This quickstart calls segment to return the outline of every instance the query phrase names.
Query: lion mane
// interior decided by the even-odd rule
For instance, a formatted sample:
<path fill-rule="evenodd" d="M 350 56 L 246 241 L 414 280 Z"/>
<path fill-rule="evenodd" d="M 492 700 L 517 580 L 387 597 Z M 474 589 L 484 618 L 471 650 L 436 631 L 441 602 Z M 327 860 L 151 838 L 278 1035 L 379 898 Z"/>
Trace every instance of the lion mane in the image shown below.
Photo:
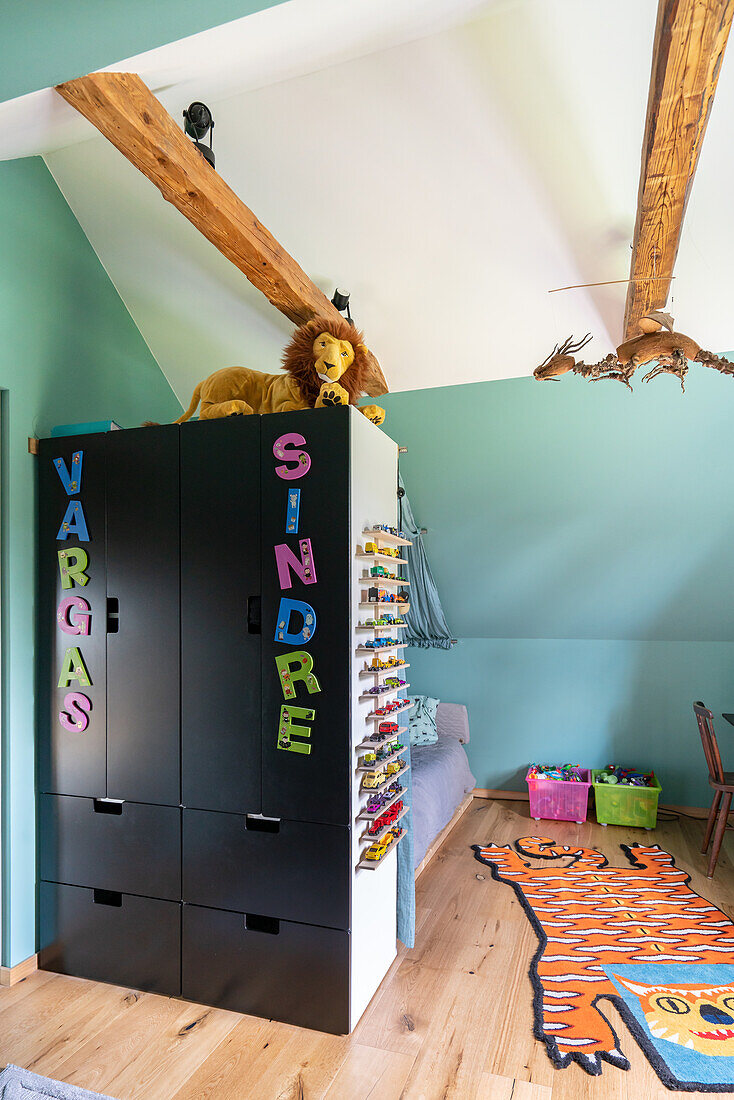
<path fill-rule="evenodd" d="M 304 399 L 310 407 L 314 406 L 319 394 L 322 382 L 315 370 L 313 346 L 315 339 L 325 331 L 337 339 L 347 341 L 352 345 L 355 357 L 353 362 L 339 379 L 339 383 L 349 394 L 350 404 L 355 405 L 363 394 L 370 391 L 370 375 L 374 359 L 363 343 L 363 334 L 352 324 L 345 320 L 315 318 L 297 328 L 284 351 L 282 360 L 284 369 L 296 381 Z"/>

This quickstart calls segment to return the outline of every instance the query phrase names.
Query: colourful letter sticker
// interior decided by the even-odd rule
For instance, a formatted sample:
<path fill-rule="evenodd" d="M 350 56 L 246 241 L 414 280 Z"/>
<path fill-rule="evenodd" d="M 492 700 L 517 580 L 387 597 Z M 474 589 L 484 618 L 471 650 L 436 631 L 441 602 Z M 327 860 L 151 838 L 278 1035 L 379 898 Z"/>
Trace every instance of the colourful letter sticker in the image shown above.
<path fill-rule="evenodd" d="M 66 709 L 59 712 L 59 721 L 63 728 L 70 732 L 85 732 L 89 722 L 89 714 L 92 708 L 92 702 L 87 696 L 79 692 L 70 692 L 64 696 L 64 705 Z"/>
<path fill-rule="evenodd" d="M 299 513 L 300 505 L 300 488 L 288 488 L 288 497 L 286 523 L 286 534 L 294 534 L 298 532 Z"/>
<path fill-rule="evenodd" d="M 76 646 L 67 648 L 57 686 L 59 688 L 67 687 L 73 680 L 77 680 L 81 686 L 91 686 L 91 681 L 82 656 L 80 651 Z"/>
<path fill-rule="evenodd" d="M 311 731 L 309 727 L 294 723 L 293 719 L 297 718 L 306 721 L 313 721 L 315 717 L 315 710 L 289 705 L 282 705 L 281 710 L 277 745 L 279 749 L 309 755 L 311 751 L 311 743 L 305 743 L 310 737 Z M 293 738 L 301 738 L 304 740 L 293 740 Z"/>
<path fill-rule="evenodd" d="M 321 691 L 319 683 L 313 672 L 313 660 L 310 654 L 304 651 L 294 651 L 274 657 L 275 661 L 280 676 L 283 693 L 286 699 L 292 699 L 296 697 L 295 683 L 300 680 L 304 682 L 309 693 L 317 693 Z"/>
<path fill-rule="evenodd" d="M 280 586 L 282 590 L 292 588 L 292 582 L 290 572 L 291 568 L 304 584 L 315 584 L 317 581 L 310 538 L 304 538 L 298 541 L 301 554 L 300 560 L 287 544 L 278 544 L 274 548 Z"/>
<path fill-rule="evenodd" d="M 60 457 L 53 460 L 55 466 L 67 495 L 71 496 L 81 492 L 82 467 L 83 451 L 77 451 L 72 455 L 71 471 L 68 470 L 64 459 Z"/>
<path fill-rule="evenodd" d="M 62 599 L 57 610 L 57 620 L 59 628 L 64 632 L 71 635 L 89 635 L 91 628 L 91 612 L 89 603 L 83 598 L 79 596 L 69 596 Z M 72 620 L 71 616 L 72 608 L 78 612 Z"/>
<path fill-rule="evenodd" d="M 70 547 L 67 549 L 58 551 L 58 558 L 62 588 L 69 589 L 73 587 L 75 583 L 83 586 L 88 583 L 89 577 L 84 571 L 88 564 L 88 557 L 86 551 L 80 547 Z"/>
<path fill-rule="evenodd" d="M 73 535 L 81 541 L 89 541 L 89 535 L 81 501 L 72 499 L 68 504 L 65 514 L 56 537 L 57 541 L 62 541 Z"/>
<path fill-rule="evenodd" d="M 304 601 L 300 601 L 282 597 L 279 606 L 275 637 L 275 641 L 281 642 L 288 645 L 297 645 L 306 643 L 312 639 L 316 630 L 316 614 L 314 608 Z M 302 624 L 298 630 L 290 630 L 291 618 L 294 613 L 301 616 Z"/>
<path fill-rule="evenodd" d="M 276 467 L 275 471 L 278 477 L 285 480 L 296 480 L 308 474 L 311 464 L 311 459 L 307 452 L 297 449 L 306 444 L 305 438 L 298 433 L 291 432 L 280 436 L 273 445 L 273 456 L 293 465 L 281 465 Z"/>

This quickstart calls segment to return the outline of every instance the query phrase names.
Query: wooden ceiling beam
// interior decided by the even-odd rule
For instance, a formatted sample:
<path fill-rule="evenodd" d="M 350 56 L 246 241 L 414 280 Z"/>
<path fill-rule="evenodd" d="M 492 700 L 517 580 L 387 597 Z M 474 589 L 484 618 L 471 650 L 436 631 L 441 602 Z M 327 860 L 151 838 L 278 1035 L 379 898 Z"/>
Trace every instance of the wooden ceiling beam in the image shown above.
<path fill-rule="evenodd" d="M 211 167 L 136 73 L 94 73 L 57 86 L 57 92 L 91 122 L 119 151 L 159 189 L 164 198 L 171 203 L 270 300 L 271 304 L 297 325 L 316 317 L 343 319 L 334 306 L 252 212 Z"/>
<path fill-rule="evenodd" d="M 684 216 L 734 14 L 734 0 L 659 0 L 641 164 L 637 211 L 624 323 L 626 337 L 636 335 L 638 320 L 652 309 L 661 309 L 666 303 L 679 245 Z"/>

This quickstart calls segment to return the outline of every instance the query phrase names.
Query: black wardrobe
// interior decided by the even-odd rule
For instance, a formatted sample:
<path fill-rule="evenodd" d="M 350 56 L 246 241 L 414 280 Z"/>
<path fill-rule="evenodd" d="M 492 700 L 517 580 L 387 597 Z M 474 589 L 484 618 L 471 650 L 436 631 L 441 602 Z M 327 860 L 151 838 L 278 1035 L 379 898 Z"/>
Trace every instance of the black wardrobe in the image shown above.
<path fill-rule="evenodd" d="M 350 1029 L 350 951 L 354 758 L 351 740 L 351 621 L 353 538 L 350 528 L 350 438 L 356 413 L 340 408 L 163 426 L 42 440 L 39 455 L 39 636 L 38 813 L 40 967 L 125 985 L 337 1033 Z M 314 710 L 295 752 L 280 737 L 285 692 L 274 658 L 288 649 L 310 653 L 319 693 L 297 680 L 293 707 Z M 308 641 L 288 647 L 276 638 L 282 597 L 308 603 L 318 617 Z M 285 589 L 274 548 L 285 545 L 300 563 L 311 560 L 317 583 L 293 568 Z M 296 632 L 302 624 L 296 613 L 286 629 Z M 295 531 L 292 492 L 299 496 Z"/>

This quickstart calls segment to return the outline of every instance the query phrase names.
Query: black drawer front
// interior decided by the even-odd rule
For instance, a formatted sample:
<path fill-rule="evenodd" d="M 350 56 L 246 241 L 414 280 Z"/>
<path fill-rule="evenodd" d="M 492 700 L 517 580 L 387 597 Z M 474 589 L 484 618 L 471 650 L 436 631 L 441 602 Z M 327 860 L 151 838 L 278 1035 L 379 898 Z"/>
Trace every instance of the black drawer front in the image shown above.
<path fill-rule="evenodd" d="M 43 795 L 39 799 L 40 833 L 40 878 L 50 881 L 172 900 L 181 899 L 181 812 L 179 808 L 125 802 L 121 804 L 92 798 Z"/>
<path fill-rule="evenodd" d="M 310 925 L 280 921 L 184 904 L 183 911 L 182 993 L 185 998 L 202 1003 L 336 1034 L 346 1034 L 349 1029 L 349 933 Z"/>
<path fill-rule="evenodd" d="M 180 995 L 181 907 L 179 903 L 43 882 L 40 887 L 40 943 L 39 966 L 44 969 L 167 995 Z"/>
<path fill-rule="evenodd" d="M 186 902 L 218 908 L 268 914 L 283 919 L 344 929 L 349 929 L 350 831 L 346 827 L 282 820 L 270 821 L 241 815 L 186 809 L 184 813 L 184 898 Z"/>

